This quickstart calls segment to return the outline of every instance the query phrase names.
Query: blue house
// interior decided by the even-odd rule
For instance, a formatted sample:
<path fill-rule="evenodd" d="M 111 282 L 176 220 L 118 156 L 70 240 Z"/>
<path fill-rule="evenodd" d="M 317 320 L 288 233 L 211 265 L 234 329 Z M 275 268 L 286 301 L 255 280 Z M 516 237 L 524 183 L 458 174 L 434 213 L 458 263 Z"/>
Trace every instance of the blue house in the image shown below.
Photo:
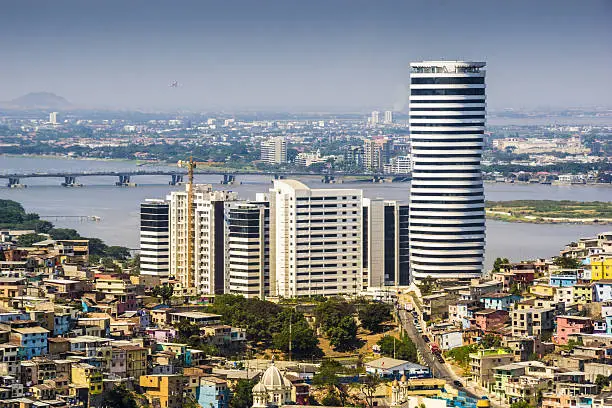
<path fill-rule="evenodd" d="M 213 377 L 204 377 L 200 379 L 200 384 L 196 391 L 196 399 L 198 404 L 203 407 L 210 408 L 228 408 L 229 404 L 229 389 L 225 380 Z"/>
<path fill-rule="evenodd" d="M 506 293 L 494 293 L 490 294 L 482 295 L 481 299 L 484 304 L 485 309 L 489 309 L 509 311 L 515 303 L 521 300 L 521 297 L 517 295 Z"/>
<path fill-rule="evenodd" d="M 12 343 L 18 345 L 20 355 L 23 359 L 30 360 L 32 357 L 44 355 L 48 353 L 48 335 L 49 331 L 39 326 L 32 326 L 28 327 L 11 327 L 10 339 Z"/>
<path fill-rule="evenodd" d="M 578 279 L 576 273 L 565 273 L 561 274 L 554 274 L 550 276 L 549 281 L 550 286 L 557 287 L 571 287 L 576 285 Z"/>

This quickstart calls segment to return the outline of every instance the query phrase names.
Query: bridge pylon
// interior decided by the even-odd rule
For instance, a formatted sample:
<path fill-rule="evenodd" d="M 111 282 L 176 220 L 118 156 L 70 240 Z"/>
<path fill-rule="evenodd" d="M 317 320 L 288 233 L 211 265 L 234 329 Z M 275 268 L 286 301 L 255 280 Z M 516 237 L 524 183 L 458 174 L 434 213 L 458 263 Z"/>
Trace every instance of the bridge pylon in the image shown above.
<path fill-rule="evenodd" d="M 233 174 L 224 174 L 223 177 L 221 184 L 226 185 L 230 185 L 235 183 L 235 175 Z"/>

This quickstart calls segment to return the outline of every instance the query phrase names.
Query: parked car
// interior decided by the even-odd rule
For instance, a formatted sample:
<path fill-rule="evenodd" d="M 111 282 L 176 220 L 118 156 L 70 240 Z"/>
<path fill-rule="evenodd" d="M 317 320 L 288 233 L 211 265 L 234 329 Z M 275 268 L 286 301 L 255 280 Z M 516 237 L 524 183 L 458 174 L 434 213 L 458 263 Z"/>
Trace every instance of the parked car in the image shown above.
<path fill-rule="evenodd" d="M 427 343 L 429 343 L 430 340 L 429 339 L 427 335 L 422 335 L 423 340 Z"/>
<path fill-rule="evenodd" d="M 463 384 L 458 380 L 454 380 L 453 383 L 456 387 L 463 387 Z"/>

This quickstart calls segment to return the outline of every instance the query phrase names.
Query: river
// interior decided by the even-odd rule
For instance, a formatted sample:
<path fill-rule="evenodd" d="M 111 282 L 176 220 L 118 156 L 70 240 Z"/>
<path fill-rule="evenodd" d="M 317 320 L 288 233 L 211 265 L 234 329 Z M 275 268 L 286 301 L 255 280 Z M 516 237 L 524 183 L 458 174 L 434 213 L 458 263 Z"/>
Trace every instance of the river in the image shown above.
<path fill-rule="evenodd" d="M 99 216 L 101 220 L 96 222 L 62 218 L 50 219 L 57 226 L 77 229 L 83 236 L 99 237 L 109 244 L 139 248 L 139 203 L 148 198 L 164 198 L 171 190 L 184 188 L 168 186 L 169 176 L 136 176 L 133 180 L 138 187 L 115 187 L 116 177 L 79 177 L 82 188 L 65 188 L 58 186 L 64 179 L 38 178 L 21 180 L 29 187 L 21 189 L 0 188 L 0 198 L 19 201 L 28 212 L 38 213 L 43 217 L 74 215 Z M 606 230 L 606 226 L 510 223 L 487 219 L 487 233 L 485 267 L 488 271 L 496 257 L 506 257 L 514 261 L 554 256 L 566 244 L 580 237 L 593 236 L 597 233 Z M 503 184 L 485 184 L 487 200 L 541 199 L 595 201 L 612 201 L 612 186 L 579 186 L 515 185 Z M 147 166 L 139 168 L 135 162 L 0 156 L 0 173 L 25 172 L 90 171 L 100 170 L 119 171 L 153 169 Z M 404 200 L 408 199 L 409 183 L 374 184 L 370 183 L 347 183 L 333 186 L 321 183 L 320 177 L 300 177 L 302 181 L 314 188 L 336 187 L 363 188 L 365 197 Z M 196 183 L 212 183 L 216 189 L 230 189 L 237 192 L 241 198 L 254 199 L 257 192 L 265 192 L 270 186 L 271 178 L 267 176 L 239 176 L 237 180 L 243 184 L 222 187 L 219 183 L 222 177 L 217 175 L 209 176 L 196 175 Z"/>

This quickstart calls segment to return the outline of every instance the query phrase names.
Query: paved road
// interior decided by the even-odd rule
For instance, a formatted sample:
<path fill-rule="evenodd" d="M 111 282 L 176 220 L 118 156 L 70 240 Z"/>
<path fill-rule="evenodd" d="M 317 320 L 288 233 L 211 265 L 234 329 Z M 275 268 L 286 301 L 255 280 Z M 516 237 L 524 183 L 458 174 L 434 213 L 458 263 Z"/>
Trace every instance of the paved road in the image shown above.
<path fill-rule="evenodd" d="M 423 339 L 421 334 L 417 330 L 414 324 L 414 318 L 412 314 L 404 310 L 399 309 L 399 317 L 408 337 L 412 340 L 419 351 L 424 361 L 425 365 L 431 369 L 434 377 L 443 379 L 451 383 L 455 380 L 459 380 L 465 386 L 459 387 L 453 386 L 464 392 L 469 397 L 478 399 L 482 397 L 485 393 L 476 389 L 475 387 L 467 385 L 465 379 L 458 376 L 445 364 L 439 362 L 431 352 L 429 346 Z M 505 407 L 497 402 L 489 397 L 492 407 Z"/>

